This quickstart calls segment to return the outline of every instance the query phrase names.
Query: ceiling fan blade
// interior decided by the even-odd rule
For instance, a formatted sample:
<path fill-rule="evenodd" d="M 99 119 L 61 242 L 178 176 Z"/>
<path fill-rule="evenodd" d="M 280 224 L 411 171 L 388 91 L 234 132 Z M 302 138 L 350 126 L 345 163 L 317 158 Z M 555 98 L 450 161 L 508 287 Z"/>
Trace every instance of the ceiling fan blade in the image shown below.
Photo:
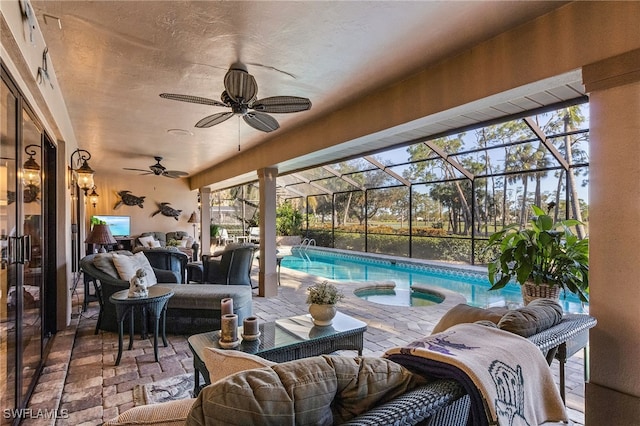
<path fill-rule="evenodd" d="M 253 110 L 269 113 L 291 113 L 309 110 L 311 107 L 311 101 L 306 98 L 291 96 L 275 96 L 257 100 L 251 107 Z"/>
<path fill-rule="evenodd" d="M 224 78 L 224 83 L 225 89 L 230 98 L 236 102 L 241 103 L 250 103 L 255 100 L 258 91 L 257 84 L 253 76 L 244 70 L 236 69 L 230 69 L 226 74 Z"/>
<path fill-rule="evenodd" d="M 140 172 L 151 173 L 153 173 L 148 170 L 146 170 L 134 168 L 123 168 L 123 170 L 140 171 Z"/>
<path fill-rule="evenodd" d="M 262 113 L 258 112 L 248 112 L 247 114 L 243 115 L 243 119 L 247 124 L 256 129 L 265 132 L 270 132 L 279 129 L 279 124 L 277 120 L 267 114 Z"/>
<path fill-rule="evenodd" d="M 227 105 L 219 101 L 211 99 L 200 97 L 188 95 L 175 94 L 167 93 L 161 93 L 159 96 L 163 98 L 173 100 L 193 103 L 200 104 L 216 106 L 227 107 Z"/>
<path fill-rule="evenodd" d="M 228 112 L 218 113 L 205 117 L 196 123 L 195 127 L 202 128 L 207 128 L 221 123 L 227 120 L 235 114 L 232 111 Z"/>
<path fill-rule="evenodd" d="M 187 172 L 173 170 L 170 170 L 163 172 L 162 175 L 167 177 L 174 178 L 178 178 L 185 177 L 189 175 Z"/>

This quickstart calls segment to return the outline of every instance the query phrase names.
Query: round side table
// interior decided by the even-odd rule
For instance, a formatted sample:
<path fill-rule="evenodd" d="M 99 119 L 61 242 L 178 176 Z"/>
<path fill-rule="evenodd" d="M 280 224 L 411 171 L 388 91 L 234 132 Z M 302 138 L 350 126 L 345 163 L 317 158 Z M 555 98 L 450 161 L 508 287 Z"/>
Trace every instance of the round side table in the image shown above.
<path fill-rule="evenodd" d="M 128 289 L 116 292 L 110 298 L 110 302 L 114 304 L 116 308 L 116 312 L 119 329 L 119 339 L 118 354 L 115 365 L 118 366 L 121 360 L 123 343 L 123 325 L 125 318 L 129 315 L 130 324 L 129 327 L 129 350 L 133 348 L 134 325 L 134 315 L 136 308 L 149 312 L 154 321 L 154 349 L 155 361 L 158 362 L 158 336 L 160 317 L 162 317 L 162 337 L 165 348 L 167 345 L 165 330 L 166 320 L 166 306 L 169 299 L 175 293 L 169 288 L 155 285 L 148 288 L 149 293 L 147 297 L 142 297 L 128 298 Z"/>

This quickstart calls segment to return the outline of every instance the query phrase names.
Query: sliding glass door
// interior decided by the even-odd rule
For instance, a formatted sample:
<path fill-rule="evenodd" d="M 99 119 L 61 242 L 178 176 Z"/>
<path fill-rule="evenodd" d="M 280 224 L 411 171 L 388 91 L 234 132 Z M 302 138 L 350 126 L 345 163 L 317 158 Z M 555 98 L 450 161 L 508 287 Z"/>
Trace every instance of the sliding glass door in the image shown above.
<path fill-rule="evenodd" d="M 36 383 L 44 361 L 45 334 L 43 330 L 46 324 L 45 317 L 47 310 L 55 310 L 55 300 L 45 301 L 45 294 L 56 295 L 43 286 L 45 273 L 53 268 L 46 267 L 44 237 L 45 224 L 43 218 L 47 191 L 43 191 L 44 172 L 54 168 L 45 164 L 46 152 L 51 147 L 42 128 L 3 69 L 0 91 L 0 333 L 0 407 L 9 410 L 25 408 L 29 397 Z M 16 424 L 19 416 L 4 410 L 0 416 L 0 424 Z M 55 288 L 55 279 L 47 280 Z"/>
<path fill-rule="evenodd" d="M 0 122 L 0 246 L 1 250 L 0 271 L 0 406 L 8 408 L 17 407 L 17 348 L 18 344 L 17 329 L 17 320 L 18 308 L 17 301 L 15 296 L 18 288 L 18 266 L 11 261 L 15 249 L 13 237 L 17 226 L 18 206 L 16 202 L 16 169 L 18 100 L 3 81 L 0 87 L 0 109 L 1 113 Z M 9 422 L 3 415 L 2 424 Z"/>

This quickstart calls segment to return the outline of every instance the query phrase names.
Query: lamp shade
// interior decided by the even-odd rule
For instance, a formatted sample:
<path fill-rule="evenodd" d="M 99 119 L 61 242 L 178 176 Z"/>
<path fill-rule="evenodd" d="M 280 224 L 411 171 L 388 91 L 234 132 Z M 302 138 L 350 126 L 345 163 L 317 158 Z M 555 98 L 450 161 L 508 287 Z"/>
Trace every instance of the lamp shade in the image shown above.
<path fill-rule="evenodd" d="M 188 218 L 188 223 L 198 223 L 199 221 L 197 213 L 194 210 L 191 215 L 189 219 Z"/>
<path fill-rule="evenodd" d="M 116 244 L 117 242 L 111 233 L 108 225 L 104 224 L 95 224 L 92 230 L 86 239 L 84 243 L 94 244 L 107 245 L 112 244 Z"/>

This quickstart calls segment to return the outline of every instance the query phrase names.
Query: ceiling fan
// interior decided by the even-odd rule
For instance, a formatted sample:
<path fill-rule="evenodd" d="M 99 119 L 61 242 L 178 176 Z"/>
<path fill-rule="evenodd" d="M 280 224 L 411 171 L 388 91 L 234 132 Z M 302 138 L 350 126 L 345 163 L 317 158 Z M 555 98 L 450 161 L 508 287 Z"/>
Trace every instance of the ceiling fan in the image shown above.
<path fill-rule="evenodd" d="M 188 173 L 181 171 L 172 170 L 168 170 L 159 162 L 164 158 L 159 156 L 155 156 L 156 164 L 149 166 L 149 170 L 140 169 L 134 168 L 123 168 L 124 170 L 128 170 L 144 172 L 140 175 L 146 175 L 153 174 L 157 176 L 163 176 L 171 178 L 179 178 L 183 177 L 188 176 Z"/>
<path fill-rule="evenodd" d="M 279 122 L 267 113 L 290 113 L 303 111 L 311 109 L 311 101 L 306 98 L 291 96 L 277 96 L 257 99 L 258 88 L 254 77 L 249 73 L 244 65 L 240 63 L 234 63 L 227 72 L 224 78 L 224 90 L 221 95 L 222 102 L 206 98 L 188 95 L 165 93 L 159 94 L 162 98 L 185 102 L 231 108 L 231 111 L 216 113 L 203 118 L 194 125 L 199 128 L 208 128 L 226 121 L 234 115 L 240 115 L 249 126 L 264 132 L 270 132 L 279 128 Z"/>

